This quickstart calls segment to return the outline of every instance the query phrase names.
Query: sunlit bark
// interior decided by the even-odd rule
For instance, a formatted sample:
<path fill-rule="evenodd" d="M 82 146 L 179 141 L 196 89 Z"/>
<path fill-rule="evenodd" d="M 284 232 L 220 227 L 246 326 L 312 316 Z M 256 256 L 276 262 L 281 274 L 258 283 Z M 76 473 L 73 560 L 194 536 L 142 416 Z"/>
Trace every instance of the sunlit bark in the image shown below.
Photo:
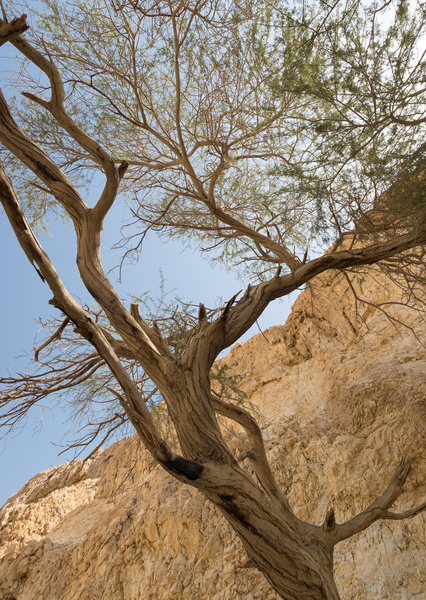
<path fill-rule="evenodd" d="M 214 219 L 217 236 L 241 238 L 254 247 L 257 257 L 279 267 L 275 275 L 232 298 L 221 310 L 209 316 L 201 304 L 197 323 L 180 354 L 176 354 L 156 323 L 147 324 L 134 302 L 128 310 L 102 268 L 100 253 L 102 224 L 117 197 L 126 173 L 136 162 L 123 156 L 119 159 L 81 128 L 67 110 L 65 88 L 60 69 L 46 56 L 18 34 L 26 27 L 22 17 L 9 25 L 0 23 L 0 34 L 49 78 L 50 98 L 46 100 L 31 92 L 24 95 L 46 112 L 106 178 L 103 190 L 91 209 L 68 174 L 15 121 L 4 96 L 0 94 L 0 143 L 30 170 L 72 220 L 77 236 L 76 258 L 81 280 L 105 315 L 111 329 L 103 327 L 70 295 L 29 225 L 12 183 L 0 167 L 0 197 L 7 217 L 26 256 L 53 293 L 51 304 L 62 312 L 64 321 L 36 352 L 36 361 L 41 351 L 58 339 L 71 322 L 76 332 L 94 348 L 91 355 L 73 373 L 79 384 L 106 364 L 119 389 L 106 388 L 121 405 L 120 420 L 126 416 L 155 460 L 177 479 L 198 489 L 217 506 L 240 538 L 253 564 L 258 567 L 283 599 L 339 600 L 333 576 L 333 546 L 381 519 L 410 518 L 426 508 L 426 504 L 396 514 L 389 510 L 401 493 L 413 458 L 405 457 L 383 495 L 361 514 L 342 524 L 336 524 L 333 511 L 329 511 L 321 528 L 299 520 L 274 478 L 267 459 L 259 426 L 247 411 L 218 397 L 211 389 L 211 368 L 220 353 L 238 340 L 260 316 L 272 300 L 284 297 L 324 272 L 376 264 L 426 244 L 426 211 L 419 209 L 415 223 L 386 238 L 370 239 L 339 250 L 339 244 L 315 259 L 300 258 L 285 241 L 278 218 L 269 225 L 279 231 L 274 238 L 263 225 L 258 227 L 216 200 L 221 178 L 235 162 L 256 158 L 265 159 L 280 156 L 287 165 L 288 161 L 265 137 L 270 127 L 282 122 L 294 99 L 291 93 L 283 96 L 268 119 L 263 115 L 250 116 L 244 128 L 240 122 L 246 114 L 243 105 L 236 107 L 227 140 L 221 140 L 213 121 L 209 123 L 213 137 L 188 141 L 183 106 L 182 47 L 198 15 L 208 23 L 217 9 L 206 2 L 178 6 L 170 1 L 164 14 L 156 4 L 144 11 L 139 4 L 111 8 L 123 17 L 130 39 L 134 35 L 125 8 L 172 24 L 173 67 L 175 102 L 165 121 L 152 107 L 153 97 L 137 85 L 136 73 L 117 74 L 133 88 L 136 115 L 122 117 L 149 136 L 151 149 L 143 149 L 143 168 L 153 171 L 153 189 L 157 189 L 156 173 L 171 169 L 171 179 L 177 168 L 186 184 L 179 193 Z M 141 391 L 126 369 L 124 360 L 132 360 L 141 367 L 165 401 L 178 438 L 181 455 L 171 450 L 156 426 Z M 241 456 L 234 456 L 223 437 L 216 415 L 224 416 L 243 426 L 248 438 L 248 446 Z M 196 152 L 207 147 L 217 160 L 208 177 L 197 172 Z M 61 386 L 68 389 L 73 384 L 60 374 L 38 392 L 40 398 Z M 19 417 L 19 411 L 8 412 L 9 397 L 0 403 L 7 420 Z M 239 462 L 248 458 L 259 483 L 241 468 Z M 172 190 L 174 196 L 162 213 L 164 220 L 178 195 L 178 184 Z M 21 404 L 23 413 L 31 407 L 31 402 Z M 157 214 L 149 226 L 159 225 Z M 209 7 L 208 18 L 201 12 Z M 202 109 L 195 115 L 201 119 Z"/>

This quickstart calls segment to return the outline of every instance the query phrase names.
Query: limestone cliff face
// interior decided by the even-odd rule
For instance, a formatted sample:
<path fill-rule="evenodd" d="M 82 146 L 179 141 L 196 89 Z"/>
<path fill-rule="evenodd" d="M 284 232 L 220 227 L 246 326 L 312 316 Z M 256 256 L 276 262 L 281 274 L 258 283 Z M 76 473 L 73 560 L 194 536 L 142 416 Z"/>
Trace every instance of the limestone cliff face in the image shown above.
<path fill-rule="evenodd" d="M 320 524 L 328 508 L 334 505 L 338 522 L 351 517 L 380 495 L 403 453 L 417 455 L 398 508 L 415 506 L 426 498 L 425 417 L 426 328 L 417 314 L 401 306 L 392 309 L 401 326 L 387 319 L 381 310 L 367 305 L 359 306 L 363 320 L 357 318 L 345 279 L 324 277 L 299 297 L 285 326 L 273 328 L 232 349 L 225 360 L 231 373 L 243 376 L 241 385 L 251 403 L 262 411 L 264 434 L 271 464 L 298 517 Z M 220 514 L 195 491 L 180 484 L 156 466 L 134 436 L 119 441 L 85 464 L 80 461 L 38 474 L 0 509 L 0 599 L 5 600 L 214 600 L 274 600 L 278 598 L 256 570 L 247 566 L 242 546 Z M 380 523 L 337 547 L 335 573 L 344 600 L 426 600 L 426 521 L 424 513 L 408 521 Z M 397 298 L 398 289 L 383 280 L 363 282 L 367 299 L 382 302 Z M 243 444 L 238 430 L 225 433 L 236 448 Z M 415 325 L 417 337 L 408 328 Z"/>

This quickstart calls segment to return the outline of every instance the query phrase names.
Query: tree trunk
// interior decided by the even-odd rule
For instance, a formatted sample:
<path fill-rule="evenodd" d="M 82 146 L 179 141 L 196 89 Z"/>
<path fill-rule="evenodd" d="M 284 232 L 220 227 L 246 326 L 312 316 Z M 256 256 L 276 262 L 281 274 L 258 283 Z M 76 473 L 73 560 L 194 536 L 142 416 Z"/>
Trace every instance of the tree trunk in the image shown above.
<path fill-rule="evenodd" d="M 195 482 L 204 495 L 217 506 L 240 538 L 249 557 L 257 568 L 261 571 L 275 591 L 285 600 L 340 600 L 333 576 L 333 546 L 324 544 L 321 528 L 312 526 L 297 519 L 293 514 L 280 511 L 267 496 L 239 466 L 214 464 L 205 468 L 199 481 Z"/>
<path fill-rule="evenodd" d="M 204 466 L 200 476 L 188 483 L 200 490 L 207 499 L 217 506 L 241 540 L 248 555 L 254 564 L 264 575 L 275 591 L 283 598 L 290 600 L 308 599 L 313 600 L 340 600 L 333 576 L 333 545 L 327 542 L 322 529 L 299 520 L 285 503 L 281 503 L 269 494 L 245 471 L 240 467 L 223 439 L 211 402 L 210 381 L 199 365 L 201 361 L 195 360 L 192 368 L 175 368 L 171 378 L 173 385 L 163 396 L 169 408 L 171 417 L 175 425 L 183 456 Z"/>

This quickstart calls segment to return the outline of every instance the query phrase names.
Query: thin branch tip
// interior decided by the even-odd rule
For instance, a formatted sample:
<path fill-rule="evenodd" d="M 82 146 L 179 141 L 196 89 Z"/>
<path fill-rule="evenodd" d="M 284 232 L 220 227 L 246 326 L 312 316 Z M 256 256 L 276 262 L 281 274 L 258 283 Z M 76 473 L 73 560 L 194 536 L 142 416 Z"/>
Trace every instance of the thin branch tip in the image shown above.
<path fill-rule="evenodd" d="M 236 299 L 241 292 L 241 290 L 240 290 L 228 301 L 222 313 L 221 318 L 224 321 L 226 321 L 229 315 L 231 309 Z"/>
<path fill-rule="evenodd" d="M 403 455 L 401 459 L 400 463 L 394 476 L 394 481 L 400 483 L 398 484 L 402 486 L 405 482 L 411 467 L 413 461 L 415 457 L 414 455 Z"/>
<path fill-rule="evenodd" d="M 130 306 L 130 311 L 133 318 L 139 323 L 140 323 L 143 321 L 141 317 L 139 312 L 139 308 L 137 303 L 131 303 Z"/>
<path fill-rule="evenodd" d="M 36 95 L 29 92 L 21 92 L 21 95 L 26 98 L 46 108 L 48 107 L 48 103 L 37 96 Z"/>
<path fill-rule="evenodd" d="M 19 17 L 16 18 L 9 24 L 14 25 L 18 25 L 26 23 L 27 16 L 28 15 L 24 13 Z"/>
<path fill-rule="evenodd" d="M 412 509 L 410 509 L 401 513 L 396 513 L 389 511 L 386 512 L 382 518 L 385 520 L 403 520 L 414 517 L 426 510 L 426 501 L 420 505 Z"/>
<path fill-rule="evenodd" d="M 347 538 L 366 529 L 373 523 L 380 520 L 400 520 L 412 517 L 426 509 L 426 502 L 418 507 L 399 513 L 394 513 L 388 510 L 403 493 L 403 487 L 406 481 L 412 463 L 415 457 L 414 455 L 403 455 L 393 476 L 383 494 L 364 511 L 345 523 L 337 527 L 339 542 Z"/>
<path fill-rule="evenodd" d="M 18 38 L 30 28 L 26 21 L 27 17 L 27 14 L 22 14 L 21 16 L 14 19 L 9 23 L 4 9 L 3 4 L 1 4 L 3 19 L 0 19 L 0 47 L 7 42 L 12 42 Z"/>
<path fill-rule="evenodd" d="M 39 355 L 42 349 L 46 348 L 50 344 L 57 339 L 61 339 L 61 335 L 65 328 L 70 321 L 70 317 L 66 317 L 62 323 L 48 339 L 39 347 L 34 349 L 34 360 L 39 363 Z"/>

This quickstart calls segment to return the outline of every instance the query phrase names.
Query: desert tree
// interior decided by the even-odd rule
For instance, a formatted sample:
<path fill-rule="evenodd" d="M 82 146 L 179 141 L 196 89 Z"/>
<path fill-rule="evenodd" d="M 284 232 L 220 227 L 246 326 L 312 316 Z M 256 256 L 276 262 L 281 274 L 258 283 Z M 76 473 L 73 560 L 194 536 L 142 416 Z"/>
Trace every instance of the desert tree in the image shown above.
<path fill-rule="evenodd" d="M 384 494 L 358 516 L 338 524 L 331 509 L 320 527 L 298 519 L 274 478 L 267 459 L 259 425 L 238 394 L 238 384 L 215 369 L 215 358 L 244 334 L 272 301 L 290 294 L 323 273 L 380 266 L 419 294 L 407 294 L 417 310 L 421 308 L 426 230 L 424 187 L 425 62 L 422 47 L 426 14 L 424 4 L 377 2 L 370 5 L 355 0 L 296 4 L 217 0 L 96 0 L 92 2 L 46 0 L 40 14 L 30 13 L 31 28 L 13 5 L 3 6 L 0 36 L 14 47 L 24 63 L 16 84 L 22 99 L 0 97 L 0 139 L 1 145 L 0 195 L 4 211 L 26 256 L 53 295 L 50 303 L 58 311 L 34 357 L 38 367 L 33 374 L 4 378 L 0 403 L 4 428 L 11 430 L 37 402 L 54 393 L 72 404 L 77 416 L 91 426 L 82 443 L 103 440 L 128 422 L 160 466 L 183 483 L 195 487 L 220 510 L 240 538 L 251 560 L 282 598 L 339 599 L 333 576 L 333 548 L 379 519 L 404 519 L 420 513 L 426 504 L 398 513 L 390 510 L 403 488 L 413 457 L 403 457 Z M 124 260 L 143 254 L 145 237 L 153 230 L 165 239 L 178 238 L 240 273 L 246 287 L 219 309 L 170 304 L 163 298 L 155 309 L 141 296 L 126 306 L 102 268 L 100 254 L 102 226 L 117 198 L 125 202 L 132 220 L 120 242 Z M 36 236 L 36 228 L 51 211 L 64 215 L 75 226 L 77 270 L 95 305 L 81 306 L 68 291 Z M 237 456 L 225 442 L 217 416 L 233 420 L 246 431 L 247 449 Z M 161 398 L 177 440 L 172 446 L 155 411 Z M 103 189 L 95 200 L 94 191 L 101 180 Z"/>

